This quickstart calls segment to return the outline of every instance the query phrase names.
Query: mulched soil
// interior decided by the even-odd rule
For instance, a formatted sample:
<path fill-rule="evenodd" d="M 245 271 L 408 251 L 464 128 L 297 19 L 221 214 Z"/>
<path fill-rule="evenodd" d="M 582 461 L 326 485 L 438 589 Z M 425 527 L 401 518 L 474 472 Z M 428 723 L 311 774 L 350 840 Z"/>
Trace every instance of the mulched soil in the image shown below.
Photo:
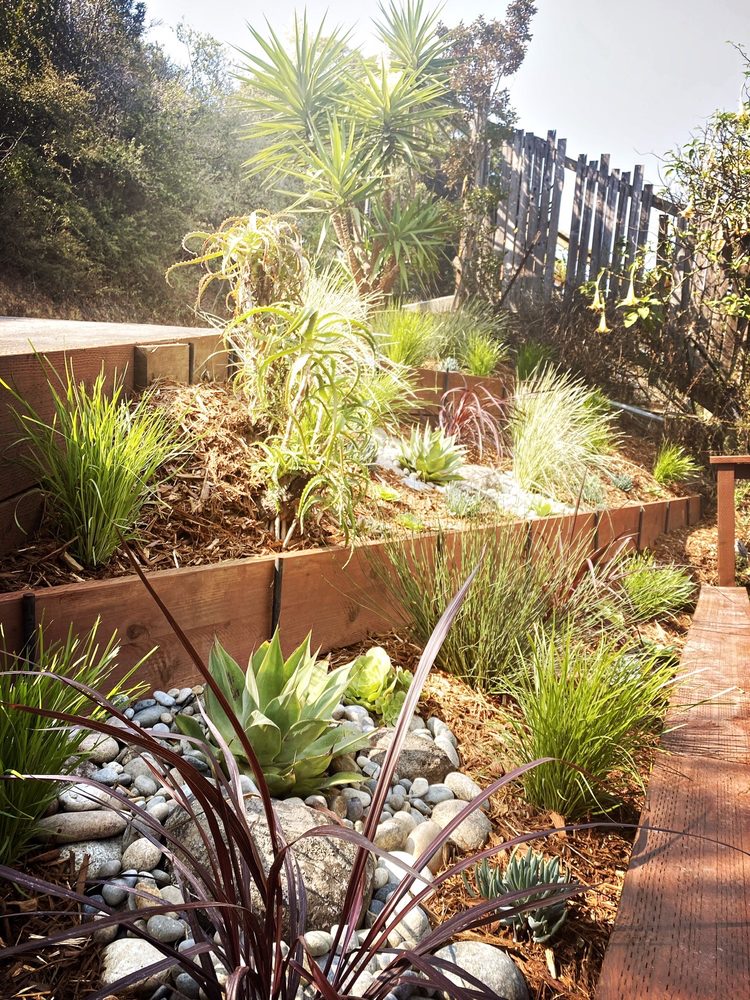
<path fill-rule="evenodd" d="M 66 942 L 59 946 L 0 963 L 0 1000 L 80 1000 L 94 992 L 99 985 L 101 951 L 89 938 Z M 0 886 L 0 950 L 36 936 L 41 939 L 74 926 L 79 919 L 76 904 L 27 891 L 12 883 L 2 882 Z M 85 872 L 74 872 L 69 862 L 62 862 L 57 859 L 58 851 L 54 851 L 27 859 L 25 869 L 34 875 L 82 891 L 85 883 Z"/>
<path fill-rule="evenodd" d="M 157 404 L 181 415 L 183 426 L 197 442 L 191 454 L 173 463 L 153 502 L 146 506 L 133 550 L 147 571 L 207 564 L 237 558 L 275 553 L 281 549 L 272 518 L 263 507 L 263 484 L 253 481 L 248 470 L 249 461 L 257 452 L 258 429 L 252 425 L 241 399 L 224 384 L 203 383 L 190 386 L 163 384 L 157 389 Z M 396 475 L 382 469 L 374 472 L 372 486 L 357 508 L 363 536 L 376 539 L 392 528 L 406 531 L 438 528 L 457 529 L 474 523 L 451 516 L 440 491 L 413 491 Z M 106 566 L 92 571 L 81 566 L 45 523 L 37 536 L 0 561 L 0 592 L 122 576 L 133 572 L 126 555 L 118 551 Z M 634 486 L 627 494 L 602 477 L 603 501 L 610 507 L 687 493 L 660 489 L 648 471 L 653 461 L 653 445 L 648 441 L 624 437 L 617 454 L 612 457 L 612 472 L 630 475 Z M 304 538 L 296 533 L 286 546 L 290 550 L 342 544 L 341 531 L 325 518 L 307 520 Z M 509 470 L 510 458 L 485 452 L 483 460 L 474 451 L 468 459 Z M 381 487 L 385 487 L 395 495 L 384 500 Z"/>
<path fill-rule="evenodd" d="M 623 805 L 611 819 L 623 826 L 549 835 L 533 843 L 534 848 L 548 855 L 557 854 L 573 878 L 588 889 L 569 904 L 569 915 L 561 931 L 549 946 L 514 942 L 511 932 L 498 924 L 459 936 L 506 947 L 522 969 L 534 1000 L 594 1000 L 602 960 L 612 930 L 643 799 L 643 787 L 638 783 L 621 779 Z M 482 694 L 455 677 L 434 669 L 428 678 L 418 710 L 425 719 L 433 714 L 444 720 L 458 738 L 461 769 L 483 787 L 504 775 L 511 765 L 504 756 L 498 735 L 507 725 L 512 706 L 502 699 Z M 538 810 L 526 803 L 519 783 L 507 785 L 490 798 L 488 813 L 494 828 L 489 845 L 499 845 L 525 833 L 562 826 L 565 818 Z M 461 878 L 451 879 L 427 905 L 434 923 L 444 921 L 476 902 L 470 897 Z M 414 671 L 422 650 L 400 633 L 377 637 L 394 662 Z M 653 638 L 680 647 L 691 619 L 687 613 L 666 627 L 657 625 L 645 630 Z M 645 788 L 656 751 L 656 733 L 653 744 L 636 763 Z M 370 646 L 375 639 L 331 654 L 334 664 L 347 661 Z M 451 860 L 457 860 L 462 856 L 455 850 Z M 506 851 L 497 856 L 507 860 Z"/>

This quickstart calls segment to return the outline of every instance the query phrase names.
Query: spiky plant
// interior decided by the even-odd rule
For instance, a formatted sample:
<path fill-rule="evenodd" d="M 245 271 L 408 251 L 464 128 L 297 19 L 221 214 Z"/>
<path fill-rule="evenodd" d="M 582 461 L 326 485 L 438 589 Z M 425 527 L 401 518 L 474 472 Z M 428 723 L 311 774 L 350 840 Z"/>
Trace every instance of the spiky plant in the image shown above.
<path fill-rule="evenodd" d="M 514 475 L 523 488 L 563 500 L 575 501 L 589 474 L 606 468 L 608 452 L 612 449 L 617 438 L 613 425 L 613 413 L 596 405 L 597 392 L 569 373 L 549 367 L 539 370 L 527 380 L 518 384 L 510 410 L 510 431 L 512 442 Z"/>
<path fill-rule="evenodd" d="M 695 585 L 687 573 L 679 567 L 671 564 L 658 564 L 651 553 L 643 553 L 630 557 L 623 566 L 622 586 L 627 598 L 627 609 L 630 613 L 631 620 L 638 623 L 665 616 L 670 616 L 689 605 L 695 594 Z"/>
<path fill-rule="evenodd" d="M 494 337 L 475 331 L 468 336 L 460 358 L 466 371 L 473 376 L 490 376 L 494 374 L 502 362 L 506 359 L 508 354 L 506 346 Z"/>
<path fill-rule="evenodd" d="M 340 702 L 348 683 L 353 663 L 328 672 L 328 662 L 310 651 L 310 636 L 286 659 L 282 652 L 277 629 L 272 639 L 261 644 L 251 657 L 245 672 L 216 640 L 210 654 L 209 668 L 226 701 L 232 706 L 234 718 L 230 717 L 210 687 L 205 694 L 204 709 L 206 716 L 222 740 L 208 736 L 220 758 L 227 747 L 241 768 L 251 774 L 252 767 L 235 730 L 237 721 L 253 747 L 271 794 L 275 796 L 308 796 L 332 785 L 345 784 L 357 779 L 357 774 L 343 772 L 328 776 L 327 772 L 333 758 L 366 747 L 368 739 L 352 726 L 335 724 L 331 712 Z M 195 717 L 178 715 L 176 721 L 184 733 L 198 740 L 207 739 L 204 728 Z"/>
<path fill-rule="evenodd" d="M 432 428 L 425 424 L 422 428 L 414 427 L 409 438 L 402 441 L 397 459 L 400 466 L 414 474 L 423 481 L 442 485 L 461 478 L 460 470 L 465 461 L 465 452 L 462 446 L 458 445 L 454 437 L 446 434 L 441 428 Z"/>
<path fill-rule="evenodd" d="M 417 368 L 435 353 L 435 322 L 432 314 L 418 311 L 409 311 L 399 308 L 392 308 L 373 315 L 371 322 L 384 354 L 391 362 Z"/>
<path fill-rule="evenodd" d="M 688 454 L 682 446 L 669 442 L 664 442 L 660 448 L 655 459 L 653 469 L 653 477 L 659 485 L 665 486 L 695 478 L 700 472 L 700 466 L 693 457 Z"/>
<path fill-rule="evenodd" d="M 52 420 L 44 420 L 31 400 L 22 397 L 2 379 L 0 385 L 16 400 L 13 410 L 25 447 L 24 460 L 38 480 L 47 505 L 50 524 L 72 555 L 89 568 L 106 564 L 123 539 L 131 539 L 137 536 L 137 523 L 145 503 L 153 496 L 160 469 L 189 446 L 175 416 L 153 405 L 154 392 L 148 389 L 133 406 L 124 399 L 124 379 L 116 375 L 110 393 L 103 368 L 90 387 L 77 380 L 71 362 L 66 363 L 65 377 L 59 376 L 45 358 L 38 358 L 45 371 L 54 409 Z"/>

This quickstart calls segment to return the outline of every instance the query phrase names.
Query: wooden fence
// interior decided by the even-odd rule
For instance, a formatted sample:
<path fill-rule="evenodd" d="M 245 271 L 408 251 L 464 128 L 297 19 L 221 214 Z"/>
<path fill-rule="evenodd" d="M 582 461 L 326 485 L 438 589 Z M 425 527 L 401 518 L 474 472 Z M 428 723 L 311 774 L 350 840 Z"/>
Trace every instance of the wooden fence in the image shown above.
<path fill-rule="evenodd" d="M 601 284 L 602 293 L 611 299 L 624 293 L 631 266 L 642 264 L 644 250 L 650 235 L 655 236 L 657 262 L 673 267 L 673 305 L 685 306 L 690 297 L 687 255 L 680 239 L 685 226 L 678 207 L 654 193 L 654 184 L 645 182 L 643 165 L 636 165 L 632 172 L 610 168 L 610 154 L 602 154 L 598 160 L 588 160 L 585 153 L 572 160 L 567 154 L 567 142 L 551 130 L 544 139 L 518 129 L 503 149 L 499 181 L 507 196 L 499 204 L 494 245 L 502 258 L 503 282 L 507 304 L 514 305 L 522 299 L 547 300 L 558 294 L 571 295 L 574 289 L 605 272 Z M 567 232 L 562 212 L 572 202 Z M 658 213 L 655 225 L 651 213 Z"/>

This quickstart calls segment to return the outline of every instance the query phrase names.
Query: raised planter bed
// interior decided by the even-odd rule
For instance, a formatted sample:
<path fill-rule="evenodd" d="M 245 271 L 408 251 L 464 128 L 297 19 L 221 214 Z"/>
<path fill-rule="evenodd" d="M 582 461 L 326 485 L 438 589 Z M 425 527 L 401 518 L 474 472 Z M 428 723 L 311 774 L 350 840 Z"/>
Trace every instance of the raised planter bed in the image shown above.
<path fill-rule="evenodd" d="M 371 560 L 384 557 L 384 542 L 371 542 L 347 548 L 309 550 L 150 573 L 149 579 L 200 652 L 206 655 L 216 635 L 241 663 L 278 623 L 289 652 L 312 629 L 314 642 L 325 651 L 360 641 L 370 633 L 390 629 L 397 610 L 387 606 Z M 140 677 L 154 687 L 171 687 L 195 681 L 195 671 L 154 602 L 136 575 L 0 595 L 0 619 L 8 649 L 20 651 L 37 621 L 44 621 L 47 637 L 62 637 L 72 624 L 78 632 L 88 629 L 100 616 L 104 636 L 117 630 L 122 644 L 120 662 L 125 669 L 158 645 Z M 516 522 L 517 530 L 528 530 L 531 552 L 538 545 L 570 542 L 574 537 L 587 539 L 591 552 L 624 544 L 636 549 L 648 548 L 660 534 L 700 520 L 700 497 L 692 496 L 599 512 Z M 406 544 L 435 545 L 435 536 L 426 534 Z M 460 544 L 461 531 L 449 534 L 447 544 Z"/>

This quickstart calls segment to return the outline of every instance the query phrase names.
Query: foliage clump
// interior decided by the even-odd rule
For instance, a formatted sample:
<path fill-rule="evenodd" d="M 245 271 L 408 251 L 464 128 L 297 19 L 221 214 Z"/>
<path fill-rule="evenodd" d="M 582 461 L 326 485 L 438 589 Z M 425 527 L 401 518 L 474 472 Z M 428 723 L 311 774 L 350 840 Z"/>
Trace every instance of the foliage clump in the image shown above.
<path fill-rule="evenodd" d="M 659 485 L 666 486 L 694 478 L 700 473 L 700 467 L 693 457 L 688 454 L 683 447 L 675 443 L 665 441 L 661 446 L 655 458 L 652 473 L 654 478 Z"/>
<path fill-rule="evenodd" d="M 636 622 L 642 622 L 665 616 L 672 615 L 684 608 L 693 600 L 695 593 L 695 585 L 686 572 L 678 566 L 657 564 L 652 554 L 644 553 L 628 558 L 623 567 L 622 585 L 628 600 L 630 618 Z"/>
<path fill-rule="evenodd" d="M 332 715 L 349 683 L 352 664 L 328 672 L 328 663 L 310 651 L 310 635 L 288 658 L 283 656 L 278 629 L 272 639 L 261 644 L 252 655 L 245 672 L 216 640 L 209 658 L 209 669 L 234 717 L 230 715 L 215 692 L 210 687 L 205 693 L 204 710 L 209 721 L 216 729 L 222 742 L 208 734 L 215 753 L 221 758 L 227 748 L 246 773 L 252 774 L 251 764 L 236 731 L 235 718 L 252 746 L 271 794 L 277 796 L 294 795 L 304 797 L 331 786 L 356 781 L 357 775 L 346 772 L 327 775 L 332 759 L 367 745 L 368 739 L 351 726 L 335 724 Z M 201 741 L 207 737 L 195 718 L 179 714 L 176 721 L 185 734 Z"/>
<path fill-rule="evenodd" d="M 548 757 L 555 758 L 524 773 L 522 781 L 527 800 L 540 809 L 552 810 L 571 820 L 610 810 L 617 801 L 612 791 L 614 774 L 633 779 L 638 775 L 634 756 L 652 741 L 654 728 L 664 709 L 675 677 L 673 664 L 654 652 L 625 653 L 615 639 L 603 637 L 593 644 L 579 639 L 571 627 L 538 629 L 527 653 L 525 672 L 519 672 L 513 693 L 521 715 L 511 719 L 511 726 L 501 737 L 514 762 L 520 765 Z"/>
<path fill-rule="evenodd" d="M 411 680 L 411 673 L 399 667 L 394 667 L 386 651 L 381 647 L 376 645 L 350 663 L 350 677 L 345 692 L 345 697 L 347 701 L 361 706 L 382 718 L 386 725 L 393 725 L 397 719 L 403 705 Z"/>
<path fill-rule="evenodd" d="M 153 495 L 160 469 L 189 446 L 175 417 L 154 405 L 155 392 L 147 389 L 133 406 L 123 398 L 124 381 L 116 376 L 110 393 L 103 370 L 94 380 L 90 388 L 76 380 L 72 366 L 67 366 L 64 379 L 49 366 L 48 384 L 55 411 L 51 422 L 43 419 L 31 401 L 23 398 L 2 379 L 0 385 L 15 398 L 14 414 L 26 449 L 24 458 L 39 482 L 47 504 L 50 522 L 73 556 L 90 568 L 106 564 L 122 540 L 137 537 L 137 524 L 144 505 Z"/>
<path fill-rule="evenodd" d="M 612 412 L 600 405 L 598 392 L 587 387 L 581 380 L 566 372 L 545 366 L 517 386 L 510 412 L 510 426 L 514 475 L 523 488 L 570 501 L 575 501 L 589 473 L 606 468 L 608 455 L 616 441 Z"/>

